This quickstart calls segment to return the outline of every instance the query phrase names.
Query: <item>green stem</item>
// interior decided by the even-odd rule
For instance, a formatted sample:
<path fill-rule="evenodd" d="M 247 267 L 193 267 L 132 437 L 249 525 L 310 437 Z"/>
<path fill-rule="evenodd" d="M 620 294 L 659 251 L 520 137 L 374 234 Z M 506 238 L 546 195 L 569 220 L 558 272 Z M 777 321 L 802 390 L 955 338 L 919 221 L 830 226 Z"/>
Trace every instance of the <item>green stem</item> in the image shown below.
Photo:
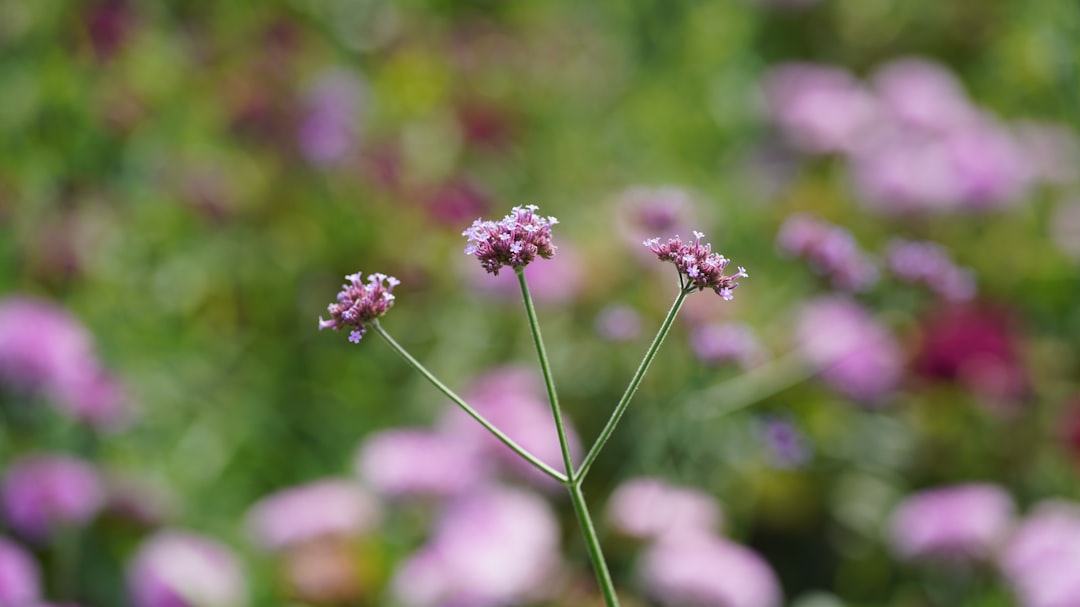
<path fill-rule="evenodd" d="M 580 478 L 569 483 L 568 487 L 575 512 L 586 541 L 588 552 L 593 565 L 596 576 L 604 597 L 607 607 L 619 607 L 618 598 L 606 562 L 581 489 Z"/>
<path fill-rule="evenodd" d="M 564 425 L 548 359 L 541 335 L 539 325 L 534 306 L 524 273 L 524 268 L 515 269 L 518 278 L 535 346 L 539 359 L 557 432 L 567 478 L 570 483 L 574 483 L 574 468 Z"/>
<path fill-rule="evenodd" d="M 593 445 L 590 449 L 577 472 L 572 478 L 579 482 L 584 478 L 612 433 L 628 406 L 631 399 L 672 326 L 675 318 L 689 293 L 681 288 L 679 294 L 668 313 L 654 339 L 611 416 Z"/>
<path fill-rule="evenodd" d="M 380 336 L 403 358 L 440 391 L 460 407 L 468 414 L 507 446 L 538 469 L 562 484 L 567 484 L 568 476 L 553 469 L 510 438 L 491 423 L 439 380 L 412 356 L 385 331 L 377 321 L 372 321 L 371 325 Z"/>

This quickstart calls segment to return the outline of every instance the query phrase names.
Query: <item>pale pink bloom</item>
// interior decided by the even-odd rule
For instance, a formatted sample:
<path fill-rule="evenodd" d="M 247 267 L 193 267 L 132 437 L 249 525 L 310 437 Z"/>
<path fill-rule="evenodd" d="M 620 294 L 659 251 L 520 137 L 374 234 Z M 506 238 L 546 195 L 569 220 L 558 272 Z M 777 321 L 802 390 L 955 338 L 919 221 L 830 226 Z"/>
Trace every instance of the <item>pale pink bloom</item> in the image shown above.
<path fill-rule="evenodd" d="M 326 167 L 339 164 L 357 149 L 361 129 L 360 116 L 366 91 L 363 82 L 353 74 L 344 70 L 329 70 L 320 75 L 304 101 L 304 109 L 297 136 L 300 149 L 309 162 L 317 166 Z"/>
<path fill-rule="evenodd" d="M 1066 185 L 1075 183 L 1080 175 L 1080 144 L 1074 132 L 1065 125 L 1032 121 L 1024 121 L 1014 125 L 1014 130 L 1035 179 L 1052 184 Z"/>
<path fill-rule="evenodd" d="M 539 375 L 515 366 L 495 368 L 477 379 L 472 387 L 463 394 L 466 401 L 499 429 L 542 461 L 557 470 L 564 470 L 564 465 L 552 412 Z M 497 439 L 465 413 L 455 406 L 447 409 L 442 421 L 443 431 L 481 448 L 484 455 L 495 459 L 502 468 L 545 489 L 555 489 L 560 486 Z M 563 419 L 571 454 L 576 458 L 580 453 L 580 441 L 569 419 L 564 414 Z"/>
<path fill-rule="evenodd" d="M 602 310 L 595 320 L 594 326 L 598 334 L 605 339 L 612 341 L 631 341 L 638 337 L 641 331 L 641 317 L 635 309 L 629 306 L 622 305 L 618 306 L 610 306 Z"/>
<path fill-rule="evenodd" d="M 367 490 L 354 481 L 333 478 L 316 481 L 282 490 L 263 498 L 253 506 L 247 516 L 248 526 L 252 535 L 260 545 L 269 550 L 278 550 L 326 537 L 353 537 L 371 530 L 380 522 L 382 512 L 380 504 Z"/>
<path fill-rule="evenodd" d="M 1074 607 L 1080 594 L 1080 507 L 1073 503 L 1057 500 L 1041 502 L 1017 528 L 1001 551 L 1000 567 L 1004 576 L 1013 588 L 1022 607 Z"/>
<path fill-rule="evenodd" d="M 655 478 L 635 478 L 621 484 L 612 494 L 607 504 L 607 516 L 613 527 L 626 535 L 642 539 L 657 539 L 674 534 L 694 534 L 714 532 L 721 526 L 722 514 L 718 502 L 712 497 L 695 489 L 676 486 Z"/>
<path fill-rule="evenodd" d="M 212 539 L 191 533 L 166 529 L 157 533 L 143 542 L 128 568 L 128 585 L 133 607 L 241 607 L 247 604 L 247 589 L 241 568 L 234 554 L 225 546 Z"/>
<path fill-rule="evenodd" d="M 41 589 L 39 568 L 37 564 L 28 552 L 16 544 L 0 536 L 0 605 L 15 607 L 31 604 L 40 598 Z"/>
<path fill-rule="evenodd" d="M 1013 521 L 1015 508 L 1012 498 L 1000 487 L 988 484 L 964 484 L 926 490 L 913 494 L 899 504 L 892 514 L 890 522 L 890 541 L 894 551 L 906 559 L 933 558 L 948 560 L 985 560 L 991 557 L 1001 541 L 1009 531 Z"/>
<path fill-rule="evenodd" d="M 851 74 L 839 68 L 801 63 L 776 66 L 765 76 L 763 88 L 770 117 L 787 140 L 799 150 L 810 153 L 829 153 L 849 151 L 872 123 L 877 112 L 875 100 Z"/>
<path fill-rule="evenodd" d="M 8 467 L 1 486 L 4 513 L 8 523 L 20 533 L 36 539 L 43 539 L 59 526 L 84 524 L 96 516 L 105 503 L 105 494 L 99 474 L 92 465 L 76 458 L 63 455 L 42 455 L 28 456 L 15 462 Z"/>
<path fill-rule="evenodd" d="M 399 567 L 392 582 L 393 594 L 408 607 L 509 607 L 524 604 L 550 596 L 558 591 L 560 566 L 559 527 L 553 512 L 543 499 L 525 491 L 500 488 L 492 488 L 464 496 L 450 505 L 444 513 L 430 541 Z"/>
<path fill-rule="evenodd" d="M 379 432 L 367 437 L 359 449 L 355 461 L 359 476 L 378 493 L 392 497 L 412 497 L 417 496 L 450 497 L 477 486 L 486 479 L 490 466 L 477 447 L 469 445 L 459 437 L 445 433 L 420 429 L 393 429 Z"/>
<path fill-rule="evenodd" d="M 782 604 L 782 594 L 777 578 L 766 561 L 750 549 L 725 539 L 702 533 L 703 534 L 670 536 L 655 543 L 641 556 L 640 577 L 647 592 L 665 607 L 778 607 Z"/>
<path fill-rule="evenodd" d="M 976 118 L 978 111 L 968 99 L 961 84 L 950 71 L 931 61 L 917 58 L 906 58 L 893 61 L 879 68 L 871 80 L 885 114 L 884 118 L 893 120 L 903 129 L 917 129 L 922 131 L 938 133 L 947 132 Z"/>
<path fill-rule="evenodd" d="M 631 187 L 618 195 L 614 214 L 617 230 L 627 247 L 644 261 L 651 260 L 651 256 L 640 250 L 640 243 L 649 238 L 656 237 L 666 239 L 681 235 L 688 235 L 699 221 L 696 215 L 694 201 L 691 193 L 681 187 L 667 185 L 655 187 L 639 186 Z"/>
<path fill-rule="evenodd" d="M 901 378 L 903 358 L 900 348 L 892 334 L 883 326 L 877 323 L 868 311 L 849 299 L 840 297 L 824 297 L 808 301 L 798 314 L 795 332 L 797 346 L 806 360 L 820 371 L 821 378 L 834 388 L 856 400 L 873 401 L 883 396 L 895 387 Z"/>
<path fill-rule="evenodd" d="M 694 352 L 701 361 L 714 364 L 733 362 L 745 369 L 749 368 L 762 361 L 765 356 L 764 350 L 749 326 L 742 323 L 720 323 L 696 327 L 690 334 L 691 345 Z"/>

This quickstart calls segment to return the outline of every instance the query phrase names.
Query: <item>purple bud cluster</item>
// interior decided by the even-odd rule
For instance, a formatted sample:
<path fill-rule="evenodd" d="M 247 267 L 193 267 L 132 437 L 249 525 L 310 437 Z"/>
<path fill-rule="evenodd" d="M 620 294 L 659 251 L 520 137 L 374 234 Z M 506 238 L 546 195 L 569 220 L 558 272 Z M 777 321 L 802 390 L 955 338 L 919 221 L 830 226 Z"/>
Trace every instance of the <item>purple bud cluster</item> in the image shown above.
<path fill-rule="evenodd" d="M 328 309 L 331 318 L 327 320 L 319 319 L 319 330 L 327 328 L 339 331 L 347 327 L 352 328 L 349 337 L 349 342 L 358 343 L 366 332 L 365 323 L 382 316 L 392 307 L 395 299 L 392 291 L 400 282 L 397 278 L 379 273 L 369 275 L 366 284 L 361 281 L 361 272 L 345 276 L 348 282 L 342 285 L 342 289 L 337 296 L 337 303 L 329 304 Z"/>
<path fill-rule="evenodd" d="M 725 277 L 724 271 L 730 261 L 721 254 L 711 252 L 711 244 L 700 242 L 704 235 L 700 232 L 694 231 L 695 240 L 691 243 L 683 243 L 678 235 L 671 239 L 665 244 L 661 244 L 659 237 L 644 241 L 644 245 L 662 261 L 670 261 L 675 264 L 682 278 L 686 280 L 684 287 L 685 291 L 712 289 L 725 300 L 733 300 L 733 291 L 739 284 L 736 279 L 749 277 L 744 267 L 738 267 L 738 273 Z"/>
<path fill-rule="evenodd" d="M 953 301 L 961 301 L 970 299 L 974 296 L 976 288 L 972 270 L 955 265 L 947 250 L 940 245 L 930 242 L 895 239 L 887 246 L 886 255 L 888 267 L 895 276 L 904 282 L 924 284 L 942 298 Z"/>
<path fill-rule="evenodd" d="M 478 219 L 461 234 L 468 238 L 468 244 L 464 250 L 466 254 L 475 256 L 487 272 L 497 275 L 501 267 L 508 266 L 517 269 L 528 265 L 538 256 L 547 259 L 553 257 L 557 248 L 551 242 L 551 226 L 559 222 L 555 217 L 542 217 L 535 214 L 538 207 L 534 205 L 513 207 L 512 212 L 499 221 L 485 221 Z"/>
<path fill-rule="evenodd" d="M 852 234 L 845 228 L 826 222 L 807 214 L 796 214 L 789 217 L 781 227 L 777 241 L 781 250 L 791 256 L 805 258 L 816 273 L 827 276 L 834 287 L 846 291 L 861 291 L 873 285 L 878 280 L 878 272 L 875 262 L 859 248 Z"/>

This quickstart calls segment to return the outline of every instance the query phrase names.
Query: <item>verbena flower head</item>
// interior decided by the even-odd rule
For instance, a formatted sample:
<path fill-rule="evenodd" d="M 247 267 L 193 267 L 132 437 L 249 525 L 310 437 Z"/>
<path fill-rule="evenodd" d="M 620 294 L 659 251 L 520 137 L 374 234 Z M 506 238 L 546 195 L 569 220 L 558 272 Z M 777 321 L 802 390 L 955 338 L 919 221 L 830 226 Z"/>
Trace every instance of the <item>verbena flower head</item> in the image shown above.
<path fill-rule="evenodd" d="M 534 205 L 513 207 L 512 212 L 499 221 L 483 221 L 479 218 L 461 234 L 469 239 L 464 252 L 479 259 L 485 270 L 497 276 L 500 268 L 507 266 L 517 269 L 526 266 L 539 256 L 545 259 L 553 257 L 557 248 L 551 242 L 551 226 L 559 222 L 555 217 L 542 217 L 534 213 L 539 209 Z"/>
<path fill-rule="evenodd" d="M 644 245 L 662 261 L 670 261 L 674 263 L 684 281 L 684 289 L 688 292 L 695 290 L 712 289 L 725 300 L 733 300 L 733 291 L 739 284 L 736 279 L 749 277 L 744 267 L 738 267 L 738 272 L 730 276 L 723 275 L 730 260 L 718 253 L 712 253 L 710 243 L 700 243 L 705 234 L 694 231 L 695 240 L 691 243 L 683 243 L 678 235 L 671 239 L 665 244 L 661 244 L 659 237 L 644 241 Z"/>
<path fill-rule="evenodd" d="M 366 332 L 366 323 L 384 315 L 393 305 L 395 298 L 392 291 L 400 282 L 397 278 L 379 273 L 369 275 L 366 283 L 361 281 L 361 272 L 345 276 L 347 282 L 337 296 L 337 303 L 330 304 L 328 308 L 331 318 L 327 320 L 319 319 L 319 329 L 331 328 L 336 331 L 351 327 L 349 341 L 357 344 Z"/>

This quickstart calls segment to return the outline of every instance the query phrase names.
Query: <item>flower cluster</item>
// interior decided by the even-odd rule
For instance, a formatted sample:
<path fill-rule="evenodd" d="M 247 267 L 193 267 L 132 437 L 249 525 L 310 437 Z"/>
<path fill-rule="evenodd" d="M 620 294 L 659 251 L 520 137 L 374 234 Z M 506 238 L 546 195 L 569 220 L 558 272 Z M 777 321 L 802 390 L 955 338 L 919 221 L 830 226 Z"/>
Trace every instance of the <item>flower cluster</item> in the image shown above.
<path fill-rule="evenodd" d="M 551 226 L 559 222 L 555 217 L 541 217 L 534 213 L 539 208 L 533 204 L 523 207 L 519 206 L 512 209 L 511 213 L 499 221 L 483 221 L 479 218 L 461 234 L 468 238 L 468 244 L 464 251 L 480 260 L 481 264 L 489 273 L 497 275 L 501 267 L 521 268 L 529 264 L 538 256 L 549 259 L 555 254 L 556 248 L 551 242 Z"/>
<path fill-rule="evenodd" d="M 749 277 L 744 267 L 739 267 L 736 274 L 729 276 L 722 274 L 730 261 L 721 254 L 711 252 L 711 244 L 700 242 L 705 234 L 695 231 L 693 243 L 683 243 L 677 235 L 665 244 L 661 244 L 659 238 L 654 238 L 644 241 L 644 245 L 662 261 L 670 261 L 675 264 L 681 276 L 688 280 L 684 288 L 688 291 L 711 288 L 725 300 L 733 300 L 733 291 L 738 285 L 737 279 Z"/>
<path fill-rule="evenodd" d="M 791 216 L 782 225 L 777 238 L 777 244 L 783 252 L 791 256 L 804 258 L 815 272 L 828 277 L 835 288 L 850 291 L 861 291 L 873 285 L 878 280 L 878 271 L 874 260 L 861 250 L 850 231 L 842 227 L 826 222 L 808 214 L 799 213 Z"/>
<path fill-rule="evenodd" d="M 895 239 L 887 246 L 886 257 L 889 268 L 895 276 L 906 282 L 924 284 L 944 299 L 954 301 L 970 300 L 974 295 L 976 288 L 973 274 L 970 269 L 959 267 L 954 263 L 946 249 L 940 245 L 930 242 Z"/>
<path fill-rule="evenodd" d="M 361 272 L 345 276 L 347 282 L 337 296 L 337 303 L 332 303 L 327 307 L 331 317 L 328 321 L 319 317 L 319 329 L 331 328 L 338 331 L 346 327 L 351 327 L 349 342 L 358 343 L 366 332 L 365 323 L 384 315 L 392 306 L 395 298 L 392 291 L 400 282 L 397 278 L 379 273 L 370 274 L 365 285 L 361 280 Z"/>

